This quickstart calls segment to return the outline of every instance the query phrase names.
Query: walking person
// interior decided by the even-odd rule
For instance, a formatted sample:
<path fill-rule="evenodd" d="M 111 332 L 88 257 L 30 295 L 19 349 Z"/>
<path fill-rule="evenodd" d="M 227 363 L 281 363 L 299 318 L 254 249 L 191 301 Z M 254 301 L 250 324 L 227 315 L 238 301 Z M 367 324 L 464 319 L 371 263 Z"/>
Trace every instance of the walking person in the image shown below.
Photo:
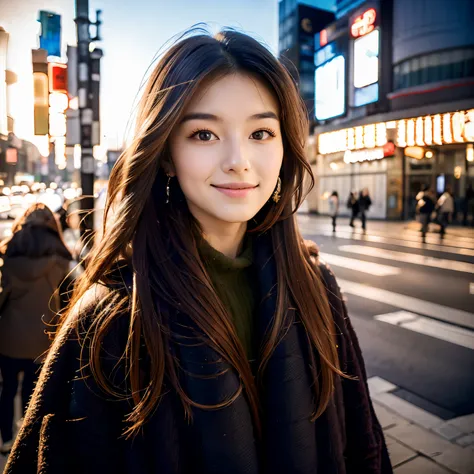
<path fill-rule="evenodd" d="M 444 236 L 446 232 L 446 229 L 451 219 L 452 215 L 454 211 L 454 200 L 452 195 L 451 188 L 448 186 L 445 191 L 438 200 L 437 205 L 439 219 L 439 223 L 441 227 L 440 232 L 441 236 Z"/>
<path fill-rule="evenodd" d="M 420 191 L 416 197 L 417 201 L 417 209 L 419 213 L 419 217 L 421 225 L 421 229 L 423 241 L 425 240 L 432 214 L 435 208 L 436 199 L 434 194 L 430 187 L 422 191 Z"/>
<path fill-rule="evenodd" d="M 337 191 L 333 191 L 333 192 L 329 198 L 329 213 L 332 219 L 332 227 L 334 233 L 336 230 L 336 222 L 339 210 L 339 199 Z"/>
<path fill-rule="evenodd" d="M 366 214 L 369 210 L 371 205 L 372 205 L 372 202 L 370 197 L 368 188 L 364 188 L 361 192 L 359 198 L 359 210 L 362 224 L 362 228 L 365 232 L 366 228 L 366 218 L 367 218 Z"/>
<path fill-rule="evenodd" d="M 352 227 L 354 227 L 354 219 L 358 216 L 359 212 L 359 202 L 358 198 L 357 193 L 351 191 L 347 202 L 347 208 L 351 210 L 351 215 L 350 224 L 348 224 Z"/>
<path fill-rule="evenodd" d="M 471 216 L 471 226 L 474 226 L 474 191 L 472 183 L 470 183 L 466 190 L 463 207 L 463 225 L 466 226 L 468 225 L 468 217 Z"/>
<path fill-rule="evenodd" d="M 58 223 L 51 211 L 42 204 L 33 204 L 13 226 L 12 235 L 0 244 L 1 257 L 4 263 L 2 270 L 2 278 L 8 282 L 3 289 L 0 319 L 0 367 L 3 383 L 0 399 L 0 432 L 2 439 L 0 452 L 5 453 L 11 449 L 13 442 L 14 401 L 19 382 L 19 374 L 23 373 L 21 396 L 22 409 L 26 408 L 34 387 L 41 356 L 48 348 L 50 341 L 45 331 L 52 330 L 48 326 L 59 307 L 59 295 L 54 295 L 62 279 L 66 276 L 71 256 L 62 239 Z"/>
<path fill-rule="evenodd" d="M 144 90 L 138 113 L 135 137 L 113 168 L 109 183 L 104 236 L 91 251 L 90 259 L 43 368 L 24 423 L 6 467 L 5 474 L 55 473 L 174 474 L 341 473 L 388 474 L 392 472 L 382 431 L 370 400 L 362 355 L 333 273 L 319 260 L 315 244 L 303 242 L 294 214 L 305 198 L 304 183 L 313 178 L 304 151 L 308 116 L 291 75 L 271 52 L 253 38 L 229 29 L 213 36 L 201 32 L 182 39 L 160 58 Z M 106 222 L 112 204 L 115 218 Z"/>

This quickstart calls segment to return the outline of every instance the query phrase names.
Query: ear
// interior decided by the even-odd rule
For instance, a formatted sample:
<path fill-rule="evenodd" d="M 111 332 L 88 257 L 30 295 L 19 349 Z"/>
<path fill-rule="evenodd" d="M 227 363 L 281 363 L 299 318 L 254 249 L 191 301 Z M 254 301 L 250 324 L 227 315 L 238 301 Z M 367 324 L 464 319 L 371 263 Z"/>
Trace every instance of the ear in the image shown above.
<path fill-rule="evenodd" d="M 167 175 L 168 176 L 172 177 L 176 176 L 176 172 L 171 156 L 167 156 L 163 161 L 162 166 L 163 169 Z"/>

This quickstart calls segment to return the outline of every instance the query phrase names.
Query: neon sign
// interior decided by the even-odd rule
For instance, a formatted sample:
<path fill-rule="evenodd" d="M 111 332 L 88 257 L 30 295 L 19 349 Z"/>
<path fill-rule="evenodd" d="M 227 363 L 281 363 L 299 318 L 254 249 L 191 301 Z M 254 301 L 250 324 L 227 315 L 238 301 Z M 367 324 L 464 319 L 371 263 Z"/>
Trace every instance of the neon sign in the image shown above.
<path fill-rule="evenodd" d="M 356 18 L 352 24 L 351 29 L 351 33 L 354 38 L 358 38 L 367 34 L 374 30 L 375 26 L 375 22 L 377 14 L 375 9 L 371 8 Z"/>

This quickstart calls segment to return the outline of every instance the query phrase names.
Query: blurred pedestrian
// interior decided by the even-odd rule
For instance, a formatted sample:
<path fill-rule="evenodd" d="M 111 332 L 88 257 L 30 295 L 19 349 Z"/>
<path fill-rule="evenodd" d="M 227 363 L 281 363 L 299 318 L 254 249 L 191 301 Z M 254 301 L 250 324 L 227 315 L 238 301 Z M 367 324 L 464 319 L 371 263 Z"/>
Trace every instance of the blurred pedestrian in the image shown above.
<path fill-rule="evenodd" d="M 329 198 L 329 213 L 332 219 L 332 224 L 333 232 L 337 231 L 336 230 L 336 222 L 339 210 L 339 199 L 337 191 L 333 191 L 333 192 Z"/>
<path fill-rule="evenodd" d="M 444 193 L 442 194 L 437 203 L 438 217 L 439 223 L 441 227 L 440 232 L 442 236 L 446 233 L 446 229 L 451 219 L 452 215 L 454 211 L 454 201 L 451 190 L 451 186 L 447 186 Z"/>
<path fill-rule="evenodd" d="M 231 473 L 236 474 L 341 472 L 388 474 L 392 472 L 382 430 L 370 400 L 362 355 L 335 277 L 318 258 L 315 244 L 303 242 L 294 214 L 302 202 L 304 185 L 313 176 L 304 154 L 307 115 L 292 76 L 269 50 L 252 37 L 227 29 L 213 37 L 202 32 L 186 36 L 161 57 L 150 76 L 137 115 L 137 135 L 111 171 L 107 201 L 116 207 L 115 219 L 108 226 L 106 209 L 104 236 L 91 251 L 87 268 L 75 290 L 75 295 L 44 366 L 20 434 L 6 466 L 5 474 L 52 474 L 48 459 L 58 467 L 54 472 L 84 474 L 113 473 Z"/>
<path fill-rule="evenodd" d="M 471 182 L 466 190 L 464 199 L 463 212 L 464 213 L 463 218 L 463 224 L 464 226 L 468 225 L 468 217 L 471 216 L 471 226 L 474 226 L 474 190 Z"/>
<path fill-rule="evenodd" d="M 417 210 L 419 214 L 419 218 L 421 225 L 422 238 L 425 239 L 428 229 L 432 214 L 435 208 L 436 198 L 431 188 L 427 188 L 427 189 L 420 191 L 416 197 L 417 201 Z"/>
<path fill-rule="evenodd" d="M 64 232 L 69 229 L 70 229 L 70 226 L 68 220 L 69 214 L 68 210 L 70 202 L 66 199 L 65 199 L 62 205 L 57 212 L 58 217 L 61 228 L 61 231 Z"/>
<path fill-rule="evenodd" d="M 354 227 L 354 219 L 358 216 L 359 212 L 359 202 L 358 198 L 357 193 L 351 191 L 347 202 L 347 208 L 351 210 L 351 215 L 350 224 L 348 224 L 352 227 Z"/>
<path fill-rule="evenodd" d="M 41 357 L 49 346 L 49 338 L 45 331 L 52 330 L 48 326 L 59 308 L 59 295 L 55 293 L 61 281 L 67 274 L 71 256 L 62 239 L 58 223 L 52 212 L 44 204 L 34 204 L 13 224 L 12 235 L 0 244 L 1 257 L 3 261 L 2 274 L 3 280 L 8 282 L 1 295 L 0 334 L 0 367 L 3 383 L 0 399 L 0 433 L 2 438 L 1 453 L 11 450 L 13 435 L 14 399 L 17 392 L 19 374 L 23 373 L 22 389 L 21 393 L 22 411 L 26 408 L 34 386 Z"/>
<path fill-rule="evenodd" d="M 368 188 L 364 188 L 361 192 L 359 198 L 359 208 L 360 216 L 362 224 L 362 229 L 366 231 L 366 223 L 367 213 L 370 209 L 372 202 L 370 197 Z"/>

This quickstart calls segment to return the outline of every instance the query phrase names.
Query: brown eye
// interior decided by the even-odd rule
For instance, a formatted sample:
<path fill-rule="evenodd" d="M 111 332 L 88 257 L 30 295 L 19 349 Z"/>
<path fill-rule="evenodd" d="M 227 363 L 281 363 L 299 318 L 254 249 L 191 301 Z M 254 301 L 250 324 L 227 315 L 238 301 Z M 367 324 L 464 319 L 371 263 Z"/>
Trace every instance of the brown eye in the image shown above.
<path fill-rule="evenodd" d="M 208 130 L 204 129 L 200 129 L 193 131 L 190 137 L 191 138 L 198 141 L 213 141 L 217 139 L 218 141 L 218 137 L 215 134 Z"/>
<path fill-rule="evenodd" d="M 200 131 L 198 134 L 199 140 L 204 141 L 210 141 L 212 138 L 212 133 L 208 131 Z"/>
<path fill-rule="evenodd" d="M 252 133 L 251 137 L 255 140 L 260 141 L 262 141 L 270 137 L 274 137 L 276 135 L 275 134 L 267 130 L 259 130 L 253 133 Z"/>

